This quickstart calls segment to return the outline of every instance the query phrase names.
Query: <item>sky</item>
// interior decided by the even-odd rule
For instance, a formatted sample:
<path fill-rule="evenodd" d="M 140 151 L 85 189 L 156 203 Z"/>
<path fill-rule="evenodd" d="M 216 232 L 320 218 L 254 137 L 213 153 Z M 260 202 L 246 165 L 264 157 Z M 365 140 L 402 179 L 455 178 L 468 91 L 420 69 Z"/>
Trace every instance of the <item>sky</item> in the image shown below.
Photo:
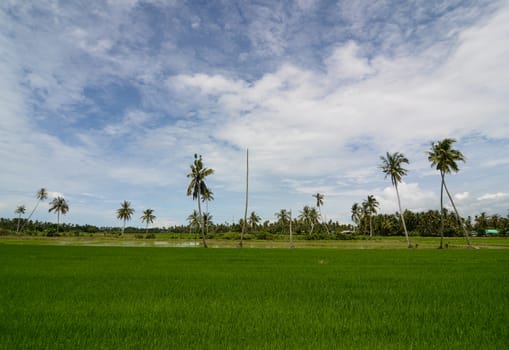
<path fill-rule="evenodd" d="M 25 204 L 28 214 L 36 203 L 35 193 L 44 186 L 51 197 L 37 209 L 33 219 L 55 221 L 55 215 L 47 210 L 52 197 L 63 195 L 71 208 L 63 220 L 68 223 L 121 226 L 115 212 L 126 199 L 136 211 L 130 225 L 143 226 L 139 218 L 146 208 L 154 209 L 156 227 L 187 223 L 186 218 L 197 206 L 186 194 L 193 154 L 202 154 L 204 166 L 216 170 L 206 181 L 216 199 L 207 205 L 215 223 L 238 221 L 244 213 L 246 149 L 249 149 L 249 212 L 254 211 L 264 220 L 275 221 L 274 213 L 284 208 L 297 215 L 304 205 L 315 205 L 314 193 L 324 193 L 323 218 L 350 224 L 351 206 L 374 194 L 380 204 L 380 213 L 397 212 L 396 192 L 380 169 L 380 156 L 400 151 L 411 161 L 400 188 L 402 207 L 415 211 L 440 208 L 440 176 L 426 158 L 431 143 L 449 137 L 457 140 L 454 146 L 466 156 L 458 172 L 445 177 L 461 215 L 492 214 L 508 215 L 509 201 L 509 7 L 508 1 L 418 1 L 193 1 L 133 0 L 39 1 L 7 0 L 0 1 L 0 217 L 16 217 L 15 207 Z"/>

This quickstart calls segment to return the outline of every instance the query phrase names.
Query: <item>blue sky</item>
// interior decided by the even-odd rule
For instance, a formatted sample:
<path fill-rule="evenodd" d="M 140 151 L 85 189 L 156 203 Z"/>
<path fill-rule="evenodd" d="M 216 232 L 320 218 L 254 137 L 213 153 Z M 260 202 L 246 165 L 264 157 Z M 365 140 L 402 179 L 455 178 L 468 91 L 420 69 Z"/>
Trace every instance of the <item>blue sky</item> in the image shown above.
<path fill-rule="evenodd" d="M 409 158 L 409 173 L 400 187 L 403 207 L 416 211 L 439 208 L 439 174 L 430 167 L 426 154 L 431 142 L 452 136 L 467 159 L 460 172 L 446 178 L 462 215 L 495 214 L 507 215 L 509 206 L 509 58 L 509 7 L 506 1 L 311 1 L 142 1 L 132 0 L 76 1 L 3 1 L 0 5 L 0 141 L 0 217 L 13 217 L 18 204 L 33 208 L 36 190 L 45 186 L 52 196 L 63 195 L 71 207 L 64 221 L 109 226 L 119 225 L 115 212 L 122 200 L 130 200 L 136 211 L 132 225 L 143 225 L 137 219 L 145 208 L 154 208 L 158 225 L 183 224 L 196 205 L 186 194 L 187 174 L 195 153 L 202 154 L 205 165 L 217 171 L 208 181 L 216 200 L 208 205 L 215 222 L 236 221 L 243 215 L 245 148 L 250 150 L 250 207 L 265 220 L 274 220 L 274 213 L 283 207 L 298 212 L 304 205 L 313 205 L 312 193 L 325 194 L 324 217 L 350 224 L 350 207 L 373 193 L 381 205 L 381 212 L 394 213 L 397 201 L 391 184 L 378 169 L 381 154 L 399 151 Z M 54 220 L 44 203 L 34 217 L 41 220 Z"/>

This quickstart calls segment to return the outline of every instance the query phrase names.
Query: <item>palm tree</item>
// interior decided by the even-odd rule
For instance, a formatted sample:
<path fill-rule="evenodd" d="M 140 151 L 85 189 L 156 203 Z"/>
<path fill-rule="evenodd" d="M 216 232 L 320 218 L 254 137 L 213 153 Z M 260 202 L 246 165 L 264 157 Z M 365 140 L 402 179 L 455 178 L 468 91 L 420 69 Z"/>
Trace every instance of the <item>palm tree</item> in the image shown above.
<path fill-rule="evenodd" d="M 206 235 L 208 235 L 208 229 L 209 225 L 213 224 L 213 217 L 210 213 L 206 212 L 204 212 L 203 215 L 203 220 L 206 230 Z"/>
<path fill-rule="evenodd" d="M 298 217 L 298 219 L 305 223 L 309 224 L 310 228 L 310 230 L 309 234 L 312 234 L 314 227 L 314 225 L 318 223 L 319 221 L 318 222 L 319 215 L 315 208 L 311 208 L 310 206 L 306 205 L 300 213 Z"/>
<path fill-rule="evenodd" d="M 35 206 L 31 212 L 28 217 L 25 221 L 20 230 L 20 232 L 24 230 L 23 229 L 26 224 L 30 219 L 38 207 L 40 203 L 48 198 L 48 194 L 45 188 L 41 188 L 36 194 L 37 202 Z"/>
<path fill-rule="evenodd" d="M 191 232 L 192 227 L 199 227 L 200 223 L 200 217 L 197 210 L 193 210 L 193 213 L 191 214 L 187 217 L 187 221 L 189 222 L 190 228 L 190 234 Z"/>
<path fill-rule="evenodd" d="M 131 202 L 125 200 L 121 203 L 121 207 L 117 210 L 117 218 L 123 220 L 123 225 L 121 235 L 123 235 L 125 230 L 126 222 L 130 220 L 135 211 L 134 209 L 130 207 L 131 203 Z"/>
<path fill-rule="evenodd" d="M 368 217 L 369 219 L 370 234 L 370 238 L 372 238 L 373 234 L 372 220 L 372 216 L 377 213 L 377 209 L 379 205 L 379 203 L 373 195 L 368 195 L 367 200 L 362 203 L 364 212 Z"/>
<path fill-rule="evenodd" d="M 205 181 L 204 181 L 206 177 L 214 173 L 213 169 L 204 168 L 203 165 L 202 157 L 200 154 L 199 158 L 196 153 L 194 156 L 194 162 L 191 166 L 190 164 L 191 172 L 186 176 L 192 179 L 187 189 L 187 195 L 190 196 L 192 195 L 193 200 L 197 198 L 198 206 L 198 211 L 200 219 L 201 235 L 203 243 L 204 248 L 207 248 L 205 237 L 204 226 L 200 203 L 202 194 L 207 194 L 211 193 L 206 185 Z"/>
<path fill-rule="evenodd" d="M 441 221 L 441 239 L 439 248 L 443 249 L 444 220 L 443 209 L 443 190 L 445 190 L 450 200 L 456 215 L 458 221 L 464 233 L 465 238 L 467 242 L 467 246 L 471 248 L 469 237 L 460 217 L 457 209 L 445 183 L 445 174 L 453 172 L 458 172 L 459 168 L 457 162 L 461 161 L 465 162 L 465 156 L 459 151 L 451 147 L 457 140 L 450 138 L 446 138 L 441 141 L 431 143 L 431 149 L 428 153 L 428 159 L 431 163 L 431 166 L 436 168 L 440 172 L 441 178 L 441 214 L 442 212 Z"/>
<path fill-rule="evenodd" d="M 15 211 L 16 214 L 18 214 L 18 218 L 16 234 L 20 233 L 19 232 L 20 227 L 21 215 L 25 213 L 26 209 L 24 205 L 21 205 L 20 207 L 19 205 Z"/>
<path fill-rule="evenodd" d="M 316 197 L 316 206 L 318 209 L 320 218 L 322 218 L 322 222 L 326 228 L 327 232 L 329 233 L 328 227 L 327 226 L 323 221 L 323 217 L 321 211 L 321 207 L 324 203 L 324 195 L 319 193 L 315 193 L 317 194 L 312 195 L 315 199 Z"/>
<path fill-rule="evenodd" d="M 407 169 L 403 168 L 402 164 L 406 163 L 407 164 L 409 163 L 408 159 L 402 154 L 398 152 L 391 154 L 387 152 L 385 157 L 381 156 L 382 164 L 380 167 L 385 174 L 386 179 L 389 175 L 392 183 L 395 188 L 397 196 L 399 211 L 400 216 L 404 231 L 407 242 L 407 247 L 412 248 L 402 210 L 398 187 L 398 183 L 402 182 L 402 177 L 408 173 Z"/>
<path fill-rule="evenodd" d="M 58 198 L 54 198 L 50 204 L 50 208 L 48 211 L 50 212 L 55 211 L 57 214 L 57 234 L 58 236 L 59 228 L 59 220 L 60 214 L 64 215 L 69 211 L 69 207 L 68 204 L 64 198 L 60 196 L 56 197 Z"/>
<path fill-rule="evenodd" d="M 253 210 L 250 215 L 247 220 L 248 220 L 249 225 L 250 225 L 252 230 L 255 230 L 257 225 L 261 222 L 261 217 L 257 215 Z"/>
<path fill-rule="evenodd" d="M 284 232 L 284 227 L 289 223 L 290 219 L 290 213 L 285 209 L 280 209 L 280 211 L 276 213 L 275 214 L 276 217 Z"/>
<path fill-rule="evenodd" d="M 362 213 L 362 208 L 358 203 L 354 203 L 352 206 L 351 211 L 351 217 L 352 221 L 356 224 L 357 229 L 359 229 L 360 221 L 361 223 Z"/>
<path fill-rule="evenodd" d="M 156 218 L 155 214 L 154 216 L 153 214 L 154 210 L 152 209 L 145 209 L 147 210 L 143 211 L 143 215 L 139 218 L 143 221 L 141 222 L 146 222 L 146 230 L 145 234 L 149 233 L 148 232 L 148 227 L 149 223 L 153 223 L 153 222 Z"/>

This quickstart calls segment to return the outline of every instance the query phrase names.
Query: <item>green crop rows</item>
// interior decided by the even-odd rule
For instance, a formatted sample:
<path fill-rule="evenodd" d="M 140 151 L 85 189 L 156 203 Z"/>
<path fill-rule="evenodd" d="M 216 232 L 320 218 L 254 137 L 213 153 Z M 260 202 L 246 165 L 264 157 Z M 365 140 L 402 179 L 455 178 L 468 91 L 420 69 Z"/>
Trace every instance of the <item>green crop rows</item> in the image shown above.
<path fill-rule="evenodd" d="M 374 250 L 291 249 L 213 249 L 41 246 L 0 244 L 0 349 L 505 349 L 509 343 L 509 255 L 507 250 Z"/>

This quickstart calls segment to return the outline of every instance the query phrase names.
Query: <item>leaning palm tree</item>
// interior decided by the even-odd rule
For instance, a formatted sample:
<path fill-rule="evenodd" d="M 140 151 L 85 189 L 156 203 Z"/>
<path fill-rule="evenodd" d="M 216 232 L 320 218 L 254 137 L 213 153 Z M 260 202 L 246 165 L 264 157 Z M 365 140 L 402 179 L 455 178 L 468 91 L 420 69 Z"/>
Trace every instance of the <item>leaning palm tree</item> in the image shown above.
<path fill-rule="evenodd" d="M 467 232 L 452 198 L 445 183 L 445 174 L 453 172 L 458 172 L 459 168 L 457 162 L 461 161 L 465 162 L 465 156 L 459 151 L 451 147 L 457 140 L 450 138 L 445 138 L 445 139 L 436 143 L 432 142 L 431 146 L 431 150 L 427 152 L 429 161 L 431 162 L 431 166 L 436 168 L 440 172 L 441 178 L 441 225 L 441 239 L 439 248 L 443 249 L 444 219 L 443 194 L 444 188 L 450 200 L 456 215 L 458 221 L 463 231 L 468 247 L 471 247 L 470 241 Z"/>
<path fill-rule="evenodd" d="M 45 188 L 41 188 L 36 194 L 37 202 L 35 206 L 24 223 L 20 229 L 20 232 L 24 230 L 23 229 L 26 224 L 30 219 L 38 207 L 40 203 L 48 198 L 48 194 Z"/>
<path fill-rule="evenodd" d="M 408 170 L 404 168 L 402 164 L 406 163 L 407 164 L 409 163 L 408 159 L 402 154 L 398 152 L 391 154 L 387 152 L 385 157 L 381 156 L 382 164 L 380 167 L 385 174 L 385 178 L 390 176 L 392 184 L 395 188 L 397 196 L 399 211 L 400 216 L 404 231 L 407 242 L 407 247 L 412 248 L 403 214 L 399 193 L 398 187 L 398 183 L 402 182 L 402 177 L 408 173 Z"/>
<path fill-rule="evenodd" d="M 147 210 L 143 211 L 143 215 L 140 217 L 141 221 L 146 223 L 146 230 L 145 234 L 149 233 L 148 232 L 148 227 L 149 223 L 153 223 L 157 216 L 153 215 L 154 210 L 152 209 L 145 209 Z"/>
<path fill-rule="evenodd" d="M 198 206 L 198 211 L 200 219 L 201 235 L 203 243 L 204 248 L 207 248 L 207 246 L 205 238 L 204 225 L 200 203 L 202 199 L 202 194 L 211 193 L 207 186 L 205 182 L 206 177 L 213 174 L 214 170 L 203 167 L 202 155 L 201 157 L 196 154 L 194 156 L 194 162 L 191 166 L 190 164 L 191 172 L 186 176 L 192 179 L 187 189 L 187 195 L 192 196 L 193 200 L 197 198 Z"/>
<path fill-rule="evenodd" d="M 58 236 L 59 228 L 59 220 L 60 214 L 64 215 L 69 211 L 69 207 L 68 204 L 64 198 L 60 196 L 56 197 L 58 198 L 54 198 L 50 204 L 50 208 L 48 211 L 50 212 L 55 211 L 57 214 L 57 234 Z"/>
<path fill-rule="evenodd" d="M 352 221 L 356 224 L 357 231 L 359 229 L 360 221 L 361 223 L 362 213 L 362 208 L 358 203 L 354 203 L 352 206 L 351 211 L 351 217 Z"/>
<path fill-rule="evenodd" d="M 370 234 L 370 238 L 372 238 L 373 234 L 372 220 L 372 216 L 377 213 L 377 209 L 379 205 L 379 203 L 373 195 L 368 195 L 367 200 L 363 202 L 363 208 L 366 215 L 368 216 L 369 220 Z"/>
<path fill-rule="evenodd" d="M 15 213 L 18 214 L 18 218 L 16 234 L 20 233 L 19 232 L 21 219 L 21 215 L 25 213 L 26 209 L 24 205 L 23 205 L 16 207 Z"/>
<path fill-rule="evenodd" d="M 131 203 L 131 202 L 125 200 L 121 203 L 121 207 L 117 210 L 117 218 L 121 220 L 123 220 L 123 225 L 121 235 L 125 235 L 124 234 L 126 223 L 126 221 L 129 221 L 132 217 L 135 211 L 134 209 L 130 207 Z"/>

